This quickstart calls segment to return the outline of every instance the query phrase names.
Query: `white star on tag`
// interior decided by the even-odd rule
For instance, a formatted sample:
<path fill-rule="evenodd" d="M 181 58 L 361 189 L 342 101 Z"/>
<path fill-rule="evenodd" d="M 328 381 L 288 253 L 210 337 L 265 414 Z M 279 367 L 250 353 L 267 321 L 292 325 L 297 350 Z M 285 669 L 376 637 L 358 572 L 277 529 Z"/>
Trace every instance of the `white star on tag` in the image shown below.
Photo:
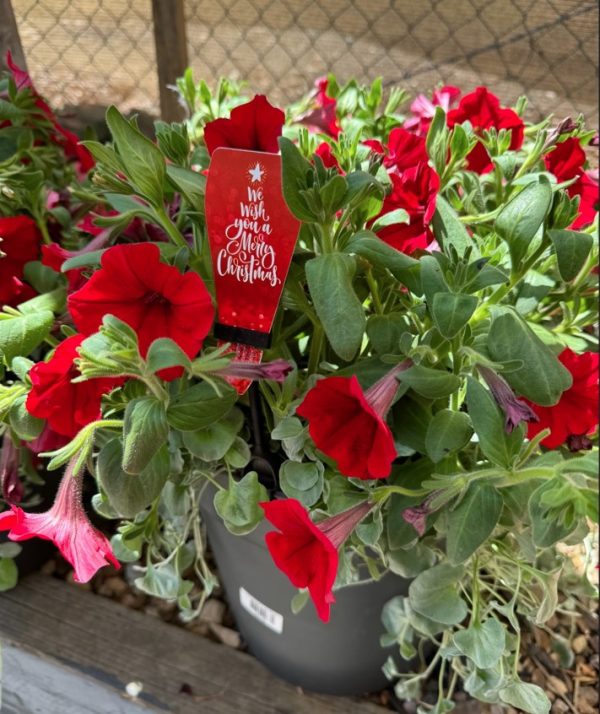
<path fill-rule="evenodd" d="M 260 182 L 264 173 L 262 169 L 260 164 L 257 162 L 255 166 L 247 171 L 250 174 L 252 182 Z"/>

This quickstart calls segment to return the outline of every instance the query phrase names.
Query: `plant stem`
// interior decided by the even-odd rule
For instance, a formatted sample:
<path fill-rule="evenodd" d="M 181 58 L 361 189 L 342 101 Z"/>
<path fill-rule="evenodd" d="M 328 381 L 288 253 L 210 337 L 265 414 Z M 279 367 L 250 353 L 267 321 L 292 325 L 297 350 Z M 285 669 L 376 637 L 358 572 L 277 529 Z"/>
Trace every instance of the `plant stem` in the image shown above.
<path fill-rule="evenodd" d="M 313 335 L 310 342 L 310 347 L 308 365 L 307 367 L 308 375 L 315 373 L 318 369 L 321 358 L 321 354 L 324 338 L 324 334 L 323 327 L 319 324 L 314 327 Z"/>
<path fill-rule="evenodd" d="M 154 208 L 156 214 L 159 219 L 161 227 L 165 230 L 174 244 L 181 248 L 189 248 L 188 244 L 183 236 L 171 220 L 163 207 L 155 207 Z"/>
<path fill-rule="evenodd" d="M 379 294 L 377 283 L 374 278 L 371 267 L 366 272 L 366 277 L 371 293 L 375 310 L 377 314 L 382 315 L 383 313 L 383 308 Z"/>

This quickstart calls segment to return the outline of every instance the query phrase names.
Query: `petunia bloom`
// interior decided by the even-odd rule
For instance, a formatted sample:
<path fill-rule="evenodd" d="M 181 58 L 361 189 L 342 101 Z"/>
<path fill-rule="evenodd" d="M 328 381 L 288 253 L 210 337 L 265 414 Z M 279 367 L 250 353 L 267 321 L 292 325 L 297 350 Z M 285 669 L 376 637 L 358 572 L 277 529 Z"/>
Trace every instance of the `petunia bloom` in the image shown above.
<path fill-rule="evenodd" d="M 397 209 L 405 209 L 409 215 L 410 222 L 394 224 L 383 228 L 377 231 L 377 235 L 386 243 L 399 251 L 410 254 L 419 249 L 426 249 L 433 239 L 433 234 L 429 226 L 435 212 L 436 202 L 440 184 L 440 179 L 436 172 L 426 163 L 421 163 L 417 166 L 408 169 L 401 174 L 391 173 L 392 191 L 384 200 L 380 216 Z"/>
<path fill-rule="evenodd" d="M 330 617 L 330 605 L 336 601 L 332 591 L 338 569 L 338 550 L 362 519 L 368 514 L 373 506 L 366 501 L 348 510 L 324 520 L 317 524 L 312 522 L 307 511 L 300 502 L 294 499 L 284 499 L 260 504 L 267 519 L 279 530 L 265 534 L 265 541 L 276 566 L 285 573 L 296 588 L 307 588 L 320 618 L 323 622 L 328 622 Z"/>
<path fill-rule="evenodd" d="M 7 51 L 6 63 L 12 74 L 18 90 L 28 87 L 34 99 L 36 107 L 52 125 L 53 131 L 50 136 L 51 141 L 62 148 L 66 157 L 75 162 L 80 173 L 86 175 L 95 165 L 94 159 L 86 147 L 81 144 L 78 136 L 61 126 L 50 107 L 37 92 L 28 73 L 20 68 L 12 59 L 11 52 Z"/>
<path fill-rule="evenodd" d="M 24 495 L 24 488 L 19 476 L 19 452 L 9 435 L 5 432 L 0 449 L 0 494 L 6 502 L 16 504 L 20 503 Z"/>
<path fill-rule="evenodd" d="M 34 220 L 28 216 L 20 215 L 11 217 L 0 217 L 0 310 L 3 304 L 14 306 L 32 297 L 36 294 L 31 287 L 22 281 L 25 264 L 38 259 L 42 237 Z"/>
<path fill-rule="evenodd" d="M 328 142 L 324 141 L 319 144 L 315 150 L 315 155 L 319 156 L 325 168 L 336 168 L 339 173 L 343 173 L 338 160 L 334 155 L 331 146 Z"/>
<path fill-rule="evenodd" d="M 13 541 L 22 541 L 37 537 L 54 542 L 63 556 L 74 568 L 74 581 L 81 583 L 88 582 L 100 568 L 110 564 L 119 570 L 120 566 L 106 537 L 92 526 L 84 510 L 81 497 L 82 473 L 74 473 L 70 465 L 66 470 L 60 485 L 53 505 L 50 510 L 43 513 L 27 513 L 17 506 L 11 504 L 11 510 L 0 514 L 0 531 L 8 529 L 8 537 Z"/>
<path fill-rule="evenodd" d="M 511 130 L 510 150 L 516 150 L 522 146 L 524 134 L 524 122 L 513 109 L 501 107 L 499 99 L 485 87 L 477 87 L 473 92 L 464 96 L 461 100 L 457 108 L 450 111 L 447 116 L 448 126 L 451 128 L 466 121 L 470 122 L 476 134 L 480 135 L 485 130 L 493 128 L 498 131 L 502 129 Z M 480 141 L 475 146 L 467 156 L 467 165 L 469 169 L 481 174 L 491 170 L 492 163 L 486 148 Z"/>
<path fill-rule="evenodd" d="M 293 368 L 292 364 L 286 360 L 282 359 L 277 359 L 270 362 L 264 363 L 247 362 L 239 360 L 233 360 L 223 368 L 215 372 L 221 376 L 245 380 L 269 380 L 282 383 Z"/>
<path fill-rule="evenodd" d="M 424 138 L 412 133 L 401 127 L 397 127 L 391 131 L 388 139 L 386 155 L 383 162 L 387 169 L 393 168 L 400 174 L 408 169 L 414 168 L 421 163 L 427 163 L 428 157 Z"/>
<path fill-rule="evenodd" d="M 393 437 L 385 419 L 398 387 L 396 376 L 410 365 L 406 361 L 395 367 L 365 392 L 355 376 L 349 377 L 335 376 L 322 379 L 309 391 L 295 413 L 309 421 L 309 433 L 318 449 L 335 461 L 338 469 L 345 476 L 363 479 L 376 479 L 389 477 L 392 463 L 397 456 Z"/>
<path fill-rule="evenodd" d="M 328 86 L 328 77 L 320 77 L 315 81 L 314 102 L 314 107 L 297 119 L 314 131 L 323 133 L 337 139 L 341 130 L 337 118 L 337 100 L 327 94 Z"/>
<path fill-rule="evenodd" d="M 572 386 L 563 392 L 557 404 L 549 407 L 544 407 L 528 402 L 540 420 L 536 423 L 529 424 L 528 435 L 530 439 L 544 429 L 550 428 L 550 435 L 540 442 L 548 448 L 553 449 L 567 443 L 572 446 L 579 443 L 585 443 L 580 439 L 575 439 L 571 437 L 584 437 L 594 432 L 599 424 L 599 402 L 598 379 L 599 354 L 590 352 L 578 354 L 566 347 L 559 356 L 559 360 L 569 371 L 573 378 Z"/>
<path fill-rule="evenodd" d="M 101 269 L 95 272 L 81 289 L 71 294 L 68 299 L 68 308 L 79 331 L 86 336 L 95 333 L 100 326 L 104 315 L 111 314 L 128 324 L 137 333 L 140 351 L 144 358 L 153 340 L 164 337 L 172 338 L 191 359 L 197 354 L 213 322 L 214 310 L 209 292 L 198 274 L 190 271 L 182 275 L 177 268 L 161 262 L 159 247 L 151 242 L 113 246 L 104 253 L 101 260 Z M 169 377 L 173 378 L 179 375 L 180 371 L 169 370 Z"/>
<path fill-rule="evenodd" d="M 233 109 L 229 118 L 220 118 L 206 124 L 204 131 L 204 139 L 210 155 L 216 148 L 225 147 L 248 150 L 275 153 L 279 151 L 278 142 L 286 116 L 282 110 L 272 106 L 264 95 L 256 95 L 252 100 Z"/>
<path fill-rule="evenodd" d="M 453 103 L 460 97 L 461 91 L 459 88 L 450 85 L 446 85 L 433 92 L 431 101 L 424 94 L 419 94 L 411 104 L 410 111 L 414 115 L 403 123 L 404 128 L 421 136 L 426 136 L 433 117 L 435 113 L 436 106 L 441 106 L 445 112 L 448 112 Z"/>
<path fill-rule="evenodd" d="M 537 422 L 538 418 L 536 414 L 525 400 L 518 399 L 507 382 L 499 375 L 491 369 L 483 366 L 479 364 L 478 369 L 481 375 L 484 379 L 489 387 L 495 400 L 505 415 L 505 431 L 510 434 L 522 422 Z"/>
<path fill-rule="evenodd" d="M 77 350 L 84 338 L 82 335 L 73 335 L 59 344 L 49 361 L 36 363 L 28 372 L 33 386 L 27 397 L 25 405 L 28 412 L 34 416 L 46 420 L 50 429 L 63 436 L 72 438 L 85 426 L 91 422 L 101 418 L 101 398 L 121 383 L 122 379 L 104 378 L 96 378 L 73 384 L 72 380 L 80 375 L 73 361 L 79 356 Z"/>
<path fill-rule="evenodd" d="M 579 195 L 580 199 L 578 216 L 570 228 L 577 229 L 592 223 L 598 210 L 599 200 L 598 182 L 591 173 L 584 170 L 586 155 L 578 137 L 571 137 L 557 144 L 555 148 L 544 157 L 546 168 L 561 182 L 577 178 L 577 180 L 566 189 L 568 194 L 572 198 Z"/>

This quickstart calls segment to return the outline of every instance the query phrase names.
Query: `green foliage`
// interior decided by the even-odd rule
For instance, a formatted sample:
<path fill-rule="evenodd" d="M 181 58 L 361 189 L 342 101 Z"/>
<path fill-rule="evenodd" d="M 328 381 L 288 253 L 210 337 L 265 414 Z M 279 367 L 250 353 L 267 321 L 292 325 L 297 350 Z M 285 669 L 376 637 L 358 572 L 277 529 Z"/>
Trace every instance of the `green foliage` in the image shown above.
<path fill-rule="evenodd" d="M 264 517 L 259 503 L 268 500 L 267 490 L 258 482 L 258 476 L 256 472 L 248 472 L 239 482 L 229 478 L 228 488 L 220 490 L 215 494 L 214 501 L 215 509 L 224 522 L 229 531 L 237 535 L 243 535 L 252 531 Z"/>

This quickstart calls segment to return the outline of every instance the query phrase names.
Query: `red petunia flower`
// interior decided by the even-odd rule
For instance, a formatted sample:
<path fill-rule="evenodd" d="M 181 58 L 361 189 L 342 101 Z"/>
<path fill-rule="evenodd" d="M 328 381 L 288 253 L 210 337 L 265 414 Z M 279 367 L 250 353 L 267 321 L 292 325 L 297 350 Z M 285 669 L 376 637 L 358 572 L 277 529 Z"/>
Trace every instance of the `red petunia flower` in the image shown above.
<path fill-rule="evenodd" d="M 500 107 L 500 100 L 485 87 L 477 87 L 474 92 L 464 96 L 461 100 L 458 107 L 450 111 L 447 116 L 448 125 L 450 128 L 469 120 L 476 134 L 481 134 L 482 131 L 490 128 L 511 130 L 510 150 L 516 150 L 522 146 L 524 134 L 524 122 L 512 109 Z M 489 155 L 484 145 L 479 141 L 467 156 L 467 165 L 469 169 L 481 174 L 489 171 L 493 166 Z"/>
<path fill-rule="evenodd" d="M 451 106 L 460 96 L 461 90 L 455 86 L 446 85 L 433 92 L 431 101 L 424 94 L 419 94 L 412 103 L 410 107 L 413 116 L 405 121 L 403 125 L 404 128 L 421 136 L 425 136 L 428 132 L 431 121 L 435 113 L 436 106 L 441 106 L 447 113 Z"/>
<path fill-rule="evenodd" d="M 122 383 L 123 379 L 97 378 L 75 383 L 71 380 L 81 375 L 73 362 L 78 356 L 77 350 L 84 339 L 83 335 L 73 335 L 59 344 L 48 362 L 39 362 L 30 369 L 29 376 L 33 386 L 27 397 L 26 408 L 29 413 L 36 417 L 47 420 L 48 425 L 54 432 L 72 438 L 85 426 L 95 420 L 101 418 L 101 397 Z"/>
<path fill-rule="evenodd" d="M 5 304 L 14 306 L 34 296 L 35 292 L 30 286 L 22 282 L 24 264 L 38 259 L 42 237 L 34 220 L 24 214 L 12 217 L 0 217 L 0 308 Z"/>
<path fill-rule="evenodd" d="M 51 142 L 62 147 L 66 157 L 76 162 L 78 169 L 82 174 L 86 174 L 95 166 L 95 162 L 90 152 L 81 144 L 78 136 L 61 126 L 50 107 L 37 92 L 28 73 L 20 68 L 12 59 L 10 51 L 8 51 L 6 57 L 6 63 L 12 74 L 18 90 L 25 88 L 29 89 L 35 101 L 35 105 L 40 111 L 52 124 L 54 132 L 51 136 Z"/>
<path fill-rule="evenodd" d="M 336 578 L 338 566 L 338 550 L 354 529 L 372 508 L 371 504 L 364 502 L 344 512 L 316 524 L 311 521 L 307 511 L 300 502 L 294 499 L 284 499 L 260 504 L 267 519 L 281 532 L 270 532 L 266 534 L 265 541 L 276 566 L 285 573 L 295 587 L 307 588 L 320 618 L 325 622 L 329 621 L 331 604 L 336 602 L 332 590 Z"/>
<path fill-rule="evenodd" d="M 319 144 L 314 152 L 321 160 L 326 168 L 336 168 L 339 173 L 343 173 L 340 165 L 333 153 L 329 143 L 324 141 Z"/>
<path fill-rule="evenodd" d="M 20 507 L 12 505 L 11 510 L 0 514 L 0 531 L 8 530 L 8 537 L 13 541 L 22 541 L 37 537 L 54 542 L 63 556 L 74 568 L 74 581 L 81 583 L 88 582 L 100 568 L 110 564 L 119 569 L 120 565 L 114 554 L 107 538 L 92 526 L 83 508 L 81 497 L 81 474 L 76 474 L 68 467 L 60 485 L 53 505 L 48 512 L 30 514 L 23 511 Z"/>
<path fill-rule="evenodd" d="M 128 324 L 137 334 L 141 353 L 144 358 L 153 340 L 164 337 L 172 338 L 190 358 L 195 357 L 211 327 L 214 316 L 214 310 L 209 292 L 199 275 L 192 271 L 182 274 L 174 267 L 161 262 L 159 247 L 151 242 L 114 246 L 104 253 L 101 260 L 101 269 L 95 272 L 83 287 L 68 297 L 68 306 L 77 329 L 87 336 L 99 330 L 104 315 L 111 314 Z M 169 378 L 176 378 L 180 373 L 180 369 L 168 370 Z"/>
<path fill-rule="evenodd" d="M 422 163 L 427 163 L 429 157 L 426 150 L 426 146 L 424 138 L 408 131 L 404 128 L 398 127 L 391 131 L 388 139 L 387 154 L 384 159 L 384 166 L 395 169 L 397 172 L 401 173 Z"/>
<path fill-rule="evenodd" d="M 598 410 L 599 406 L 598 375 L 599 359 L 598 353 L 586 352 L 578 354 L 567 348 L 559 355 L 559 360 L 569 371 L 573 378 L 573 385 L 563 392 L 557 404 L 550 407 L 543 407 L 528 401 L 540 421 L 529 424 L 528 435 L 530 439 L 544 429 L 550 428 L 551 432 L 541 443 L 548 448 L 552 449 L 568 442 L 570 437 L 585 436 L 594 432 L 599 422 Z"/>
<path fill-rule="evenodd" d="M 279 153 L 278 139 L 281 135 L 285 118 L 285 114 L 282 110 L 272 106 L 264 95 L 256 95 L 252 100 L 231 110 L 230 118 L 220 118 L 206 124 L 204 131 L 204 138 L 209 154 L 219 147 L 225 147 L 272 153 Z"/>
<path fill-rule="evenodd" d="M 309 127 L 309 129 L 326 134 L 337 139 L 341 131 L 337 118 L 337 100 L 331 97 L 327 94 L 328 86 L 328 81 L 327 77 L 320 77 L 315 82 L 314 106 L 310 111 L 304 114 L 296 120 Z"/>
<path fill-rule="evenodd" d="M 380 216 L 397 209 L 405 209 L 409 215 L 410 222 L 387 226 L 377 231 L 377 235 L 386 243 L 399 251 L 410 254 L 419 249 L 425 249 L 434 238 L 429 226 L 435 211 L 437 195 L 440 187 L 440 179 L 436 172 L 426 163 L 422 163 L 417 166 L 406 170 L 400 175 L 396 173 L 391 173 L 392 191 L 384 200 Z"/>
<path fill-rule="evenodd" d="M 319 380 L 307 394 L 295 413 L 309 421 L 309 433 L 318 449 L 335 461 L 340 472 L 345 476 L 366 479 L 386 478 L 391 473 L 391 465 L 396 456 L 393 436 L 385 421 L 385 417 L 398 387 L 396 375 L 409 365 L 402 363 L 394 368 L 364 393 L 356 377 L 329 377 Z"/>
<path fill-rule="evenodd" d="M 586 155 L 578 137 L 571 137 L 560 143 L 549 153 L 544 158 L 546 168 L 561 182 L 578 177 L 576 181 L 566 189 L 568 194 L 572 198 L 576 196 L 580 196 L 579 213 L 571 228 L 576 229 L 588 225 L 594 221 L 599 203 L 599 195 L 598 182 L 591 173 L 584 170 Z"/>

